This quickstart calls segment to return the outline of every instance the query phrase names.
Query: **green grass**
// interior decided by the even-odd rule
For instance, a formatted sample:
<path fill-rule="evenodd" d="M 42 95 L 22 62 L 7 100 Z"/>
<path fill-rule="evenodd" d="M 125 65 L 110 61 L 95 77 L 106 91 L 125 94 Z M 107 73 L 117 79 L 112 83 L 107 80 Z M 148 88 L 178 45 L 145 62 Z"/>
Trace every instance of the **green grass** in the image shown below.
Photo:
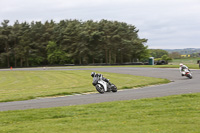
<path fill-rule="evenodd" d="M 199 69 L 199 65 L 197 64 L 197 60 L 200 60 L 200 57 L 192 58 L 193 57 L 189 58 L 184 58 L 178 59 L 174 59 L 167 64 L 169 65 L 119 65 L 113 66 L 115 65 L 109 66 L 76 66 L 70 67 L 72 66 L 66 67 L 65 68 L 75 69 L 76 68 L 86 68 L 91 67 L 89 68 L 98 67 L 146 67 L 153 68 L 151 67 L 156 68 L 179 68 L 179 64 L 182 63 L 186 65 L 191 69 Z"/>
<path fill-rule="evenodd" d="M 83 68 L 95 68 L 100 67 L 98 68 L 105 67 L 103 68 L 110 67 L 139 67 L 154 68 L 177 68 L 177 70 L 180 66 L 179 65 L 180 63 L 171 63 L 173 62 L 170 63 L 166 65 L 120 65 L 104 66 L 81 66 L 67 67 L 63 67 L 60 69 L 68 69 L 66 68 L 70 69 Z M 199 65 L 197 64 L 195 64 L 180 62 L 183 63 L 185 64 L 183 65 L 187 65 L 190 69 L 199 69 Z"/>
<path fill-rule="evenodd" d="M 169 66 L 173 67 L 177 67 L 178 68 L 180 63 L 182 63 L 186 65 L 191 69 L 199 69 L 199 65 L 197 64 L 197 60 L 200 60 L 200 58 L 183 58 L 179 59 L 173 59 L 170 63 L 169 61 Z"/>
<path fill-rule="evenodd" d="M 170 63 L 179 65 L 180 63 L 189 64 L 197 64 L 197 60 L 200 60 L 200 57 L 196 58 L 198 57 L 194 58 L 190 57 L 192 58 L 185 58 L 177 59 L 173 59 L 171 63 L 170 61 Z"/>
<path fill-rule="evenodd" d="M 0 112 L 0 132 L 3 133 L 63 133 L 119 133 L 157 133 L 155 132 L 164 133 L 196 133 L 200 132 L 200 93 L 195 94 L 188 94 L 156 98 L 125 101 L 110 102 L 95 104 L 72 106 L 52 108 L 42 109 L 35 109 L 19 111 L 8 111 Z"/>
<path fill-rule="evenodd" d="M 92 92 L 96 92 L 95 88 L 92 84 L 92 78 L 89 74 L 93 71 L 85 70 L 79 70 L 61 71 L 63 70 L 57 71 L 54 70 L 50 71 L 0 71 L 0 102 L 4 102 L 20 100 L 35 99 L 33 98 L 42 97 L 56 96 L 65 95 L 70 95 L 80 93 Z M 147 77 L 128 75 L 123 74 L 105 73 L 101 73 L 119 88 L 117 89 L 124 89 L 144 86 L 165 83 L 170 82 L 166 79 L 162 79 Z"/>
<path fill-rule="evenodd" d="M 140 65 L 128 66 L 131 67 L 143 67 L 156 68 L 177 68 L 177 70 L 180 66 L 179 67 L 180 62 L 179 64 L 174 64 L 170 63 L 167 65 Z M 186 64 L 189 68 L 190 69 L 199 69 L 199 65 L 198 64 L 194 64 L 184 63 L 185 66 Z"/>

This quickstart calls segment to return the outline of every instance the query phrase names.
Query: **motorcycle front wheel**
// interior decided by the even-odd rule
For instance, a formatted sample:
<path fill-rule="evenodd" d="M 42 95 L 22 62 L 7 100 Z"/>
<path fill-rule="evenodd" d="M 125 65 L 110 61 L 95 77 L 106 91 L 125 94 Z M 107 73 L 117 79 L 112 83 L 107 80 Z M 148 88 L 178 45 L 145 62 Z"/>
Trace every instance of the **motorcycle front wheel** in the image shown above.
<path fill-rule="evenodd" d="M 188 78 L 192 79 L 192 75 L 188 75 Z"/>
<path fill-rule="evenodd" d="M 112 92 L 117 92 L 117 88 L 113 83 L 112 86 Z"/>
<path fill-rule="evenodd" d="M 95 86 L 97 91 L 102 94 L 106 91 L 105 90 L 103 86 L 104 85 L 98 84 Z"/>

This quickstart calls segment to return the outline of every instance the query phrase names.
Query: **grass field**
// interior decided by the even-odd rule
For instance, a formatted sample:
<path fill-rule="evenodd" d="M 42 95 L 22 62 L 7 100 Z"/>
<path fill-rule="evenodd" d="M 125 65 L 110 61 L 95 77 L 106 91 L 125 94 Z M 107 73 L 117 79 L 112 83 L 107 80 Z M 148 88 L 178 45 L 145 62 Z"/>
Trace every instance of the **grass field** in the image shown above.
<path fill-rule="evenodd" d="M 119 133 L 157 133 L 155 132 L 164 133 L 196 133 L 200 132 L 200 93 L 195 94 L 188 94 L 172 96 L 157 98 L 134 100 L 126 101 L 110 102 L 95 104 L 72 106 L 52 108 L 42 109 L 35 109 L 19 111 L 8 111 L 0 112 L 0 132 L 3 133 L 66 133 Z"/>
<path fill-rule="evenodd" d="M 196 133 L 200 132 L 200 93 L 188 94 L 156 98 L 135 100 L 110 102 L 95 104 L 72 106 L 41 109 L 36 109 L 17 111 L 6 111 L 0 112 L 0 133 L 75 133 L 113 133 L 111 132 L 120 133 L 145 133 L 153 133 L 157 132 L 162 133 L 167 133 L 171 132 L 180 133 Z M 58 71 L 50 71 L 0 71 L 0 102 L 20 100 L 30 99 L 38 97 L 65 95 L 70 95 L 75 93 L 96 92 L 95 88 L 91 85 L 92 79 L 90 76 L 91 71 L 84 70 Z M 152 84 L 165 83 L 170 82 L 165 79 L 161 79 L 145 77 L 129 75 L 109 73 L 101 73 L 118 86 L 119 89 L 139 87 Z M 158 67 L 154 65 L 155 66 L 144 66 L 147 67 Z M 171 65 L 162 66 L 163 68 Z M 137 68 L 141 66 L 133 66 Z"/>
<path fill-rule="evenodd" d="M 174 64 L 178 64 L 177 65 L 181 63 L 188 64 L 197 64 L 197 60 L 200 60 L 200 57 L 196 58 L 187 58 L 175 59 L 170 62 L 170 63 Z"/>
<path fill-rule="evenodd" d="M 89 92 L 96 92 L 95 86 L 92 86 L 92 78 L 89 74 L 93 71 L 83 70 L 74 70 L 66 71 L 59 70 L 61 71 L 50 70 L 52 71 L 0 71 L 0 102 L 14 101 L 19 100 L 24 100 L 31 99 L 39 97 L 46 97 L 51 96 L 68 95 L 77 94 Z M 146 77 L 129 75 L 122 74 L 106 73 L 101 73 L 119 88 L 117 89 L 124 89 L 144 86 L 165 83 L 170 82 L 166 79 L 162 79 Z"/>
<path fill-rule="evenodd" d="M 186 65 L 191 69 L 199 69 L 199 64 L 197 64 L 197 60 L 200 60 L 200 56 L 199 58 L 189 58 L 175 59 L 170 62 L 169 61 L 169 66 L 175 67 L 174 66 L 180 67 L 179 66 L 179 64 L 182 63 Z"/>
<path fill-rule="evenodd" d="M 96 67 L 147 67 L 152 68 L 150 67 L 157 68 L 178 68 L 180 67 L 179 64 L 182 63 L 186 65 L 191 69 L 199 69 L 199 65 L 197 64 L 197 60 L 200 60 L 200 56 L 199 58 L 188 58 L 174 59 L 167 64 L 168 65 L 120 65 L 104 66 L 75 66 L 71 67 L 71 66 L 65 68 L 72 68 L 70 69 L 81 68 L 86 68 L 91 67 L 89 68 Z"/>

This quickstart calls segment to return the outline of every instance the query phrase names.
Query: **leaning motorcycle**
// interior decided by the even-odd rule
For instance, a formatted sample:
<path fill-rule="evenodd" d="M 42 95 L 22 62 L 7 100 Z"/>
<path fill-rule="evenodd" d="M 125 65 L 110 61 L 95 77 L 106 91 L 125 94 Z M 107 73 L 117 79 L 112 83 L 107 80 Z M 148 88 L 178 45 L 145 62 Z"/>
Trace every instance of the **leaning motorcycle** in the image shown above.
<path fill-rule="evenodd" d="M 93 83 L 92 81 L 93 87 L 94 85 L 96 89 L 99 93 L 103 94 L 104 92 L 108 92 L 112 91 L 113 92 L 117 92 L 117 87 L 112 83 L 108 83 L 103 80 L 102 79 L 102 75 L 100 75 L 96 74 L 93 78 Z"/>
<path fill-rule="evenodd" d="M 182 76 L 185 76 L 189 78 L 190 79 L 192 79 L 192 75 L 190 71 L 188 69 L 184 69 L 183 73 L 182 71 Z"/>

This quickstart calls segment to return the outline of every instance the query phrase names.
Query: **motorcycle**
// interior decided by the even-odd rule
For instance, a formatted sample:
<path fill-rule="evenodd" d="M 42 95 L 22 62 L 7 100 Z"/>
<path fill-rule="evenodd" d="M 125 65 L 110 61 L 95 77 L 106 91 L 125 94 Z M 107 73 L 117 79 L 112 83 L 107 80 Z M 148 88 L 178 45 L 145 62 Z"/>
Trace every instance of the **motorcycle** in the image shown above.
<path fill-rule="evenodd" d="M 117 92 L 117 88 L 114 84 L 109 82 L 108 84 L 107 82 L 103 80 L 103 76 L 100 74 L 96 74 L 93 78 L 93 82 L 92 83 L 94 87 L 95 85 L 96 90 L 101 94 L 105 93 L 103 92 L 108 92 L 112 91 L 113 92 Z"/>
<path fill-rule="evenodd" d="M 182 76 L 185 76 L 189 78 L 190 79 L 192 79 L 192 75 L 190 71 L 188 69 L 184 69 L 184 71 L 182 71 Z"/>

